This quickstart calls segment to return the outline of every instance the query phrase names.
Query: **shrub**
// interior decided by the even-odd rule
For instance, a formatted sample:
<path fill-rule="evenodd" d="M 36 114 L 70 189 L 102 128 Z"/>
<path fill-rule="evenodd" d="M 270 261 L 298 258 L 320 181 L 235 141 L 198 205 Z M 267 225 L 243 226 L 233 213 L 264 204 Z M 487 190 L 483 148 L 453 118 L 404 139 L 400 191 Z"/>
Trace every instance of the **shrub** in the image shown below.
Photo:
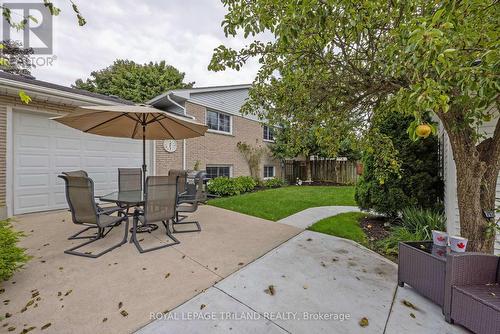
<path fill-rule="evenodd" d="M 225 177 L 218 177 L 212 179 L 208 181 L 207 186 L 209 193 L 214 194 L 220 196 L 230 196 L 239 195 L 243 190 L 242 185 L 234 180 L 236 179 Z"/>
<path fill-rule="evenodd" d="M 214 194 L 220 196 L 231 196 L 238 195 L 242 193 L 252 191 L 258 183 L 250 176 L 241 176 L 234 178 L 222 177 L 218 177 L 210 180 L 207 185 L 209 193 Z"/>
<path fill-rule="evenodd" d="M 0 280 L 8 280 L 14 273 L 18 269 L 26 262 L 28 261 L 29 257 L 25 254 L 25 250 L 16 246 L 22 233 L 14 231 L 11 226 L 7 221 L 0 221 Z"/>
<path fill-rule="evenodd" d="M 398 160 L 401 162 L 400 175 L 392 174 L 382 181 L 376 175 L 388 174 L 381 170 L 385 167 L 378 167 L 377 161 L 378 153 L 376 149 L 366 151 L 363 157 L 364 171 L 356 187 L 355 200 L 362 209 L 371 209 L 379 213 L 394 217 L 398 215 L 404 207 L 418 207 L 434 209 L 439 209 L 442 204 L 443 192 L 443 183 L 439 175 L 438 139 L 434 136 L 415 142 L 410 139 L 407 133 L 408 125 L 413 121 L 413 116 L 407 116 L 397 113 L 391 113 L 387 116 L 382 115 L 375 119 L 373 125 L 383 135 L 388 137 L 397 151 Z"/>
<path fill-rule="evenodd" d="M 378 242 L 377 245 L 383 252 L 389 255 L 398 255 L 398 243 L 401 241 L 422 241 L 432 239 L 432 230 L 445 230 L 446 221 L 445 216 L 441 213 L 427 209 L 407 208 L 402 211 L 402 215 L 400 225 L 392 228 L 390 235 L 386 238 Z"/>
<path fill-rule="evenodd" d="M 271 188 L 275 188 L 282 187 L 285 183 L 282 179 L 276 178 L 271 178 L 264 180 L 263 185 L 264 187 Z"/>
<path fill-rule="evenodd" d="M 238 183 L 242 190 L 242 192 L 247 192 L 251 191 L 256 187 L 257 183 L 254 178 L 253 178 L 250 176 L 240 176 L 234 179 L 237 183 Z"/>

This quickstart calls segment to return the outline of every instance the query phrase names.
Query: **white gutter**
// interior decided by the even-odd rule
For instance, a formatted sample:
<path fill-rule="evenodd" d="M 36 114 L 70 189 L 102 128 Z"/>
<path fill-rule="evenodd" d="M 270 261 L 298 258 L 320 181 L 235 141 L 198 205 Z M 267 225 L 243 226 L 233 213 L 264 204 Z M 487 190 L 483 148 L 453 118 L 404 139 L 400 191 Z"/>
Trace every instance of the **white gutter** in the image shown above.
<path fill-rule="evenodd" d="M 2 78 L 0 80 L 0 85 L 8 88 L 12 88 L 16 90 L 23 90 L 29 95 L 33 93 L 44 95 L 48 97 L 58 97 L 62 99 L 68 99 L 74 101 L 78 101 L 95 104 L 108 105 L 116 105 L 123 104 L 117 101 L 115 102 L 103 99 L 92 97 L 70 92 L 63 91 L 51 88 L 44 87 L 24 82 L 23 82 Z"/>

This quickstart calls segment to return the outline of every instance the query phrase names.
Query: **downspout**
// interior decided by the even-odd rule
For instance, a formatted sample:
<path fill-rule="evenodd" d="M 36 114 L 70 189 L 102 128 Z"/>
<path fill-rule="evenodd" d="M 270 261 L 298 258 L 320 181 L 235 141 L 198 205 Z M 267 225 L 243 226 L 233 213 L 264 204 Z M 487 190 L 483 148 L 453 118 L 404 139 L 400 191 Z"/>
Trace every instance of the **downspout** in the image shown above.
<path fill-rule="evenodd" d="M 182 165 L 182 169 L 185 170 L 187 169 L 186 166 L 187 165 L 186 160 L 186 141 L 187 140 L 183 139 L 183 147 L 182 152 L 183 150 Z M 168 101 L 179 107 L 184 110 L 183 111 L 184 115 L 187 116 L 186 110 L 185 107 L 182 106 L 170 98 L 171 93 L 170 93 L 166 95 Z"/>

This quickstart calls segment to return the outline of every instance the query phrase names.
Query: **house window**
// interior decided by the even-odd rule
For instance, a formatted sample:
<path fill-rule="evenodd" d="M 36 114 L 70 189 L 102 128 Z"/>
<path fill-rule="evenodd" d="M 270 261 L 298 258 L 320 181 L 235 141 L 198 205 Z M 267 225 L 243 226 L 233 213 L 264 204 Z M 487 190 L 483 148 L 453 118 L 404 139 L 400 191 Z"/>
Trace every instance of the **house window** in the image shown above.
<path fill-rule="evenodd" d="M 210 178 L 223 177 L 230 177 L 231 175 L 231 167 L 229 166 L 207 166 L 206 169 L 206 177 L 212 179 Z"/>
<path fill-rule="evenodd" d="M 274 137 L 273 130 L 272 128 L 266 125 L 264 125 L 263 128 L 263 139 L 269 141 L 274 141 Z"/>
<path fill-rule="evenodd" d="M 275 175 L 274 170 L 274 166 L 264 166 L 264 178 L 273 178 Z"/>
<path fill-rule="evenodd" d="M 207 125 L 210 130 L 218 131 L 227 133 L 231 133 L 231 120 L 230 116 L 225 114 L 214 111 L 208 110 L 207 113 Z"/>

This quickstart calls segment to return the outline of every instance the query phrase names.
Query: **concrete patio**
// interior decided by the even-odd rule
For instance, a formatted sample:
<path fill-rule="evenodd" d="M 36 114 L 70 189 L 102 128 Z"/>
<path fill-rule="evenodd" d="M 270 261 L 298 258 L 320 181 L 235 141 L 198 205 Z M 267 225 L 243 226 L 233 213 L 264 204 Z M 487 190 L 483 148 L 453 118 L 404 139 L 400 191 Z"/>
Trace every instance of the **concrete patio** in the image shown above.
<path fill-rule="evenodd" d="M 33 326 L 39 331 L 43 325 L 51 324 L 43 333 L 130 333 L 150 322 L 150 313 L 171 310 L 300 232 L 300 229 L 209 206 L 202 206 L 192 217 L 201 221 L 203 231 L 199 233 L 176 234 L 181 244 L 154 252 L 139 254 L 133 244 L 126 244 L 99 258 L 93 259 L 67 255 L 63 251 L 80 241 L 68 241 L 67 237 L 82 228 L 71 223 L 70 212 L 62 211 L 32 214 L 17 217 L 13 223 L 16 229 L 24 231 L 26 235 L 20 243 L 33 258 L 9 281 L 2 283 L 2 319 L 8 312 L 11 316 L 0 321 L 0 332 L 8 332 L 8 328 L 15 327 L 14 334 Z M 94 251 L 99 247 L 103 248 L 119 241 L 123 236 L 123 227 L 114 230 L 94 248 L 83 251 Z M 149 235 L 143 233 L 144 243 L 148 246 L 161 244 L 162 228 Z"/>
<path fill-rule="evenodd" d="M 50 323 L 43 333 L 128 333 L 136 331 L 140 334 L 173 333 L 359 333 L 467 333 L 463 328 L 446 324 L 439 307 L 417 294 L 409 287 L 397 288 L 397 265 L 352 241 L 301 229 L 328 213 L 350 211 L 344 207 L 322 208 L 310 215 L 295 215 L 284 224 L 265 220 L 210 206 L 202 206 L 193 218 L 202 221 L 203 233 L 177 234 L 182 244 L 152 253 L 139 254 L 132 244 L 127 244 L 97 259 L 90 259 L 67 255 L 62 252 L 76 242 L 65 239 L 79 228 L 70 222 L 70 215 L 66 211 L 32 214 L 18 217 L 13 225 L 27 234 L 21 243 L 34 258 L 9 281 L 4 283 L 2 314 L 9 313 L 0 323 L 0 333 L 14 326 L 16 333 L 34 326 L 38 330 Z M 160 229 L 149 235 L 142 235 L 147 246 L 159 245 L 163 241 Z M 112 232 L 103 242 L 107 246 L 122 238 L 123 229 Z M 368 320 L 368 326 L 360 327 L 362 317 Z"/>

